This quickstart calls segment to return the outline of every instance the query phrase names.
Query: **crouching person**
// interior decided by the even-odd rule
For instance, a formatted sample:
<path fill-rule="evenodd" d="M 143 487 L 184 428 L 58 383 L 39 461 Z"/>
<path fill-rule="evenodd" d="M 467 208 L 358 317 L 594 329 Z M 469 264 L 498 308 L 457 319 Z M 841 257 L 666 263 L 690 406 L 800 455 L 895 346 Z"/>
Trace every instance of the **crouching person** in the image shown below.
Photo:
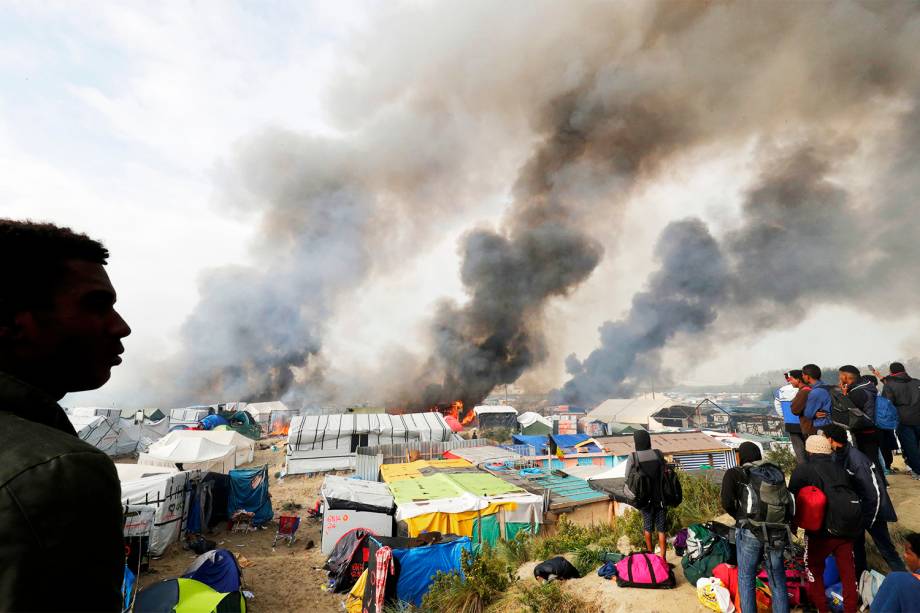
<path fill-rule="evenodd" d="M 796 467 L 789 481 L 789 490 L 798 497 L 800 492 L 809 486 L 821 491 L 819 497 L 827 500 L 813 505 L 820 506 L 824 515 L 821 529 L 806 531 L 805 559 L 808 577 L 807 589 L 812 602 L 821 613 L 829 612 L 823 579 L 825 560 L 828 555 L 834 555 L 841 578 L 845 613 L 855 613 L 858 609 L 857 580 L 855 570 L 853 547 L 855 538 L 863 531 L 863 512 L 858 496 L 851 488 L 848 475 L 843 468 L 834 462 L 831 456 L 832 448 L 828 439 L 821 435 L 811 435 L 806 441 L 807 462 Z M 816 500 L 815 496 L 805 495 L 800 500 Z M 800 513 L 810 514 L 814 511 L 799 508 Z M 812 489 L 807 494 L 817 493 Z"/>
<path fill-rule="evenodd" d="M 738 450 L 740 465 L 728 470 L 723 478 L 721 493 L 722 506 L 736 521 L 736 542 L 738 562 L 738 585 L 742 611 L 756 611 L 756 577 L 760 561 L 766 557 L 768 579 L 772 595 L 772 612 L 777 613 L 787 613 L 790 609 L 783 560 L 783 551 L 788 544 L 791 532 L 790 527 L 794 512 L 794 501 L 788 490 L 782 470 L 772 464 L 763 461 L 759 447 L 750 441 L 741 444 Z"/>
<path fill-rule="evenodd" d="M 547 560 L 536 566 L 533 571 L 535 579 L 540 583 L 544 581 L 576 579 L 581 577 L 578 571 L 565 557 L 558 556 Z"/>

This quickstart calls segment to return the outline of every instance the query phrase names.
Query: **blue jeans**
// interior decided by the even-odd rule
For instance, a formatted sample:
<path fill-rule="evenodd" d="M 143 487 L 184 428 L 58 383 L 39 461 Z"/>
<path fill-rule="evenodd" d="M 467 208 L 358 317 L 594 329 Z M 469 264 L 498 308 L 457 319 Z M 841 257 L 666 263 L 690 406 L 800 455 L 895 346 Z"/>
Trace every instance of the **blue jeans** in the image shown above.
<path fill-rule="evenodd" d="M 738 527 L 736 531 L 736 541 L 738 568 L 738 588 L 740 593 L 741 611 L 757 611 L 755 591 L 756 577 L 760 564 L 764 556 L 764 544 L 749 529 Z M 773 595 L 772 602 L 772 613 L 789 613 L 789 605 L 785 571 L 783 561 L 783 551 L 778 549 L 768 549 L 767 553 L 769 560 L 767 570 L 769 586 Z"/>
<path fill-rule="evenodd" d="M 920 426 L 904 425 L 899 425 L 897 429 L 897 435 L 901 445 L 902 452 L 905 462 L 915 474 L 920 475 Z"/>

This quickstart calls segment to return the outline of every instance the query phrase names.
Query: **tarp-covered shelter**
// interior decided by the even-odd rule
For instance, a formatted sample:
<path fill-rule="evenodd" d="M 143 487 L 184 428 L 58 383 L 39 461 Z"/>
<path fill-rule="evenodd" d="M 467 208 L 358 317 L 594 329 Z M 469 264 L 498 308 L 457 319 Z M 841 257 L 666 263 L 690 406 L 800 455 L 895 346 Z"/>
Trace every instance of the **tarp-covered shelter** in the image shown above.
<path fill-rule="evenodd" d="M 721 469 L 727 469 L 736 465 L 735 453 L 729 446 L 702 432 L 654 432 L 650 434 L 652 448 L 660 450 L 668 460 L 677 463 L 683 470 L 693 470 L 705 466 Z M 595 439 L 614 456 L 627 456 L 635 450 L 632 436 L 616 436 L 614 437 L 599 437 Z"/>
<path fill-rule="evenodd" d="M 351 530 L 361 528 L 380 536 L 389 536 L 393 535 L 395 504 L 389 489 L 386 484 L 327 475 L 323 483 L 320 493 L 323 501 L 324 511 L 322 539 L 322 553 L 329 555 L 340 537 Z"/>
<path fill-rule="evenodd" d="M 206 406 L 193 407 L 174 409 L 170 410 L 169 415 L 170 430 L 177 426 L 196 427 L 200 421 L 210 413 L 216 413 L 216 410 Z"/>
<path fill-rule="evenodd" d="M 547 435 L 552 433 L 553 429 L 551 420 L 540 415 L 534 412 L 525 412 L 516 417 L 521 434 L 528 435 Z"/>
<path fill-rule="evenodd" d="M 467 461 L 474 465 L 490 462 L 519 459 L 523 456 L 515 451 L 492 445 L 482 445 L 484 446 L 467 447 L 454 449 L 444 453 L 444 458 L 455 459 L 459 458 Z"/>
<path fill-rule="evenodd" d="M 246 603 L 242 592 L 220 593 L 204 583 L 193 579 L 179 578 L 165 580 L 147 587 L 137 593 L 133 609 L 134 613 L 167 613 L 171 612 L 182 613 L 246 613 Z"/>
<path fill-rule="evenodd" d="M 111 456 L 117 455 L 119 431 L 119 416 L 70 414 L 68 417 L 79 438 Z"/>
<path fill-rule="evenodd" d="M 149 447 L 147 452 L 139 454 L 138 464 L 145 464 L 157 466 L 173 466 L 186 470 L 196 470 L 226 473 L 236 467 L 237 450 L 234 446 L 221 444 L 202 437 L 184 438 L 162 439 Z"/>
<path fill-rule="evenodd" d="M 468 461 L 461 459 L 446 459 L 442 460 L 417 460 L 409 463 L 389 464 L 382 465 L 380 468 L 380 478 L 386 483 L 391 483 L 397 481 L 424 476 L 424 472 L 441 470 L 462 469 L 474 469 L 473 465 Z"/>
<path fill-rule="evenodd" d="M 633 398 L 622 398 L 608 399 L 589 412 L 585 417 L 606 422 L 615 421 L 621 423 L 648 428 L 651 416 L 660 410 L 673 404 L 672 400 L 660 394 L 655 396 L 648 394 Z"/>
<path fill-rule="evenodd" d="M 259 468 L 237 469 L 229 471 L 230 483 L 230 489 L 228 505 L 228 511 L 231 516 L 237 511 L 242 510 L 253 513 L 252 525 L 258 527 L 263 525 L 273 518 L 273 512 L 269 490 L 269 478 L 267 464 Z"/>
<path fill-rule="evenodd" d="M 214 443 L 235 448 L 235 465 L 239 466 L 254 461 L 255 442 L 251 439 L 231 430 L 177 430 L 169 433 L 159 441 L 157 445 L 169 445 L 176 441 L 186 439 L 205 439 Z"/>
<path fill-rule="evenodd" d="M 549 436 L 549 451 L 551 455 L 556 455 L 560 450 L 564 456 L 582 453 L 600 453 L 604 451 L 597 442 L 591 437 L 585 434 L 555 434 Z"/>
<path fill-rule="evenodd" d="M 146 451 L 149 446 L 169 433 L 169 419 L 163 416 L 158 420 L 152 420 L 146 416 L 139 419 L 133 416 L 127 418 L 123 416 L 119 419 L 117 450 L 117 455 L 123 455 Z M 160 412 L 155 409 L 151 411 Z"/>
<path fill-rule="evenodd" d="M 293 418 L 300 412 L 296 409 L 290 408 L 284 403 L 280 401 L 267 401 L 269 402 L 250 403 L 245 406 L 245 410 L 251 414 L 261 427 L 263 436 L 276 436 L 287 435 Z"/>
<path fill-rule="evenodd" d="M 504 405 L 480 405 L 473 408 L 478 421 L 480 430 L 508 429 L 515 432 L 518 428 L 518 414 L 517 410 L 510 406 Z"/>
<path fill-rule="evenodd" d="M 377 414 L 342 414 L 297 416 L 292 420 L 287 443 L 286 474 L 297 474 L 352 469 L 355 465 L 355 452 L 358 447 L 398 444 L 414 441 L 426 441 L 443 442 L 451 440 L 454 434 L 439 412 L 422 412 L 399 415 Z"/>
<path fill-rule="evenodd" d="M 199 476 L 199 472 L 161 472 L 150 474 L 158 470 L 171 470 L 167 467 L 149 467 L 150 471 L 140 465 L 116 465 L 121 483 L 122 504 L 127 505 L 143 505 L 155 507 L 154 525 L 150 537 L 149 552 L 155 556 L 162 555 L 168 545 L 179 538 L 181 525 L 187 516 L 188 508 L 187 502 L 190 485 L 189 480 Z"/>
<path fill-rule="evenodd" d="M 545 435 L 529 435 L 522 434 L 518 435 L 513 435 L 512 440 L 515 445 L 527 445 L 534 449 L 533 455 L 548 455 L 549 451 L 549 437 Z"/>

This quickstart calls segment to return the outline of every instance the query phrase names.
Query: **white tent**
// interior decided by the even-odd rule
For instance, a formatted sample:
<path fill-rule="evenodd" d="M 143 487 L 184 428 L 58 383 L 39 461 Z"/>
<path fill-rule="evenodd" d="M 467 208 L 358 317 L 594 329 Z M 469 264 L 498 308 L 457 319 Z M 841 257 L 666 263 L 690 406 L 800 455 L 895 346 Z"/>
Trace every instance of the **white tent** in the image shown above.
<path fill-rule="evenodd" d="M 232 430 L 214 430 L 210 431 L 196 430 L 177 430 L 169 433 L 157 442 L 155 447 L 168 446 L 181 439 L 204 439 L 221 445 L 234 447 L 236 451 L 235 458 L 236 467 L 253 461 L 254 457 L 255 445 L 254 441 Z"/>
<path fill-rule="evenodd" d="M 287 449 L 286 474 L 297 474 L 350 469 L 355 467 L 355 451 L 358 447 L 408 443 L 412 441 L 425 441 L 444 442 L 452 439 L 452 430 L 439 412 L 425 412 L 400 415 L 376 414 L 345 414 L 297 416 L 292 420 L 288 436 Z"/>
<path fill-rule="evenodd" d="M 117 455 L 131 454 L 139 451 L 143 452 L 153 443 L 167 435 L 169 428 L 169 421 L 167 417 L 154 422 L 145 419 L 138 424 L 136 419 L 120 417 L 118 423 Z"/>
<path fill-rule="evenodd" d="M 552 421 L 546 417 L 542 416 L 537 413 L 528 411 L 520 414 L 517 418 L 518 423 L 524 428 L 528 427 L 537 422 L 539 422 L 552 429 Z"/>
<path fill-rule="evenodd" d="M 178 540 L 182 526 L 187 516 L 189 492 L 187 487 L 189 479 L 197 476 L 198 472 L 169 472 L 133 478 L 141 468 L 125 469 L 116 464 L 121 481 L 121 496 L 123 505 L 142 505 L 156 507 L 156 512 L 149 547 L 151 555 L 158 556 L 163 554 L 169 544 Z"/>
<path fill-rule="evenodd" d="M 478 420 L 480 430 L 485 430 L 501 428 L 507 428 L 513 430 L 517 429 L 518 412 L 515 408 L 505 405 L 482 405 L 474 407 L 474 412 Z"/>
<path fill-rule="evenodd" d="M 121 413 L 121 409 L 113 408 L 91 407 L 75 407 L 73 408 L 64 409 L 66 413 L 73 416 L 87 417 L 94 416 L 102 416 L 114 418 L 119 418 Z"/>
<path fill-rule="evenodd" d="M 656 412 L 673 404 L 672 400 L 662 395 L 646 394 L 635 398 L 624 398 L 609 399 L 603 402 L 587 414 L 586 418 L 590 420 L 598 420 L 604 422 L 615 422 L 631 425 L 640 425 L 644 428 L 648 428 L 653 425 L 659 425 L 650 417 Z"/>
<path fill-rule="evenodd" d="M 273 430 L 283 431 L 287 430 L 293 418 L 298 414 L 298 410 L 289 408 L 282 401 L 269 401 L 271 402 L 250 403 L 245 406 L 245 410 L 250 413 L 262 428 L 263 436 L 270 434 Z"/>
<path fill-rule="evenodd" d="M 118 430 L 118 417 L 112 418 L 104 416 L 88 415 L 67 415 L 80 439 L 113 456 L 117 454 Z"/>
<path fill-rule="evenodd" d="M 131 481 L 157 475 L 168 474 L 174 474 L 180 472 L 175 467 L 157 466 L 135 464 L 115 463 L 116 470 L 120 481 Z"/>
<path fill-rule="evenodd" d="M 156 466 L 174 466 L 181 464 L 183 470 L 196 470 L 225 473 L 236 467 L 236 448 L 230 445 L 225 445 L 203 438 L 180 438 L 172 439 L 168 442 L 163 439 L 151 445 L 147 452 L 139 454 L 138 463 Z"/>
<path fill-rule="evenodd" d="M 169 427 L 171 428 L 178 425 L 191 426 L 197 425 L 199 421 L 209 414 L 209 407 L 192 407 L 190 408 L 172 409 L 169 414 Z"/>

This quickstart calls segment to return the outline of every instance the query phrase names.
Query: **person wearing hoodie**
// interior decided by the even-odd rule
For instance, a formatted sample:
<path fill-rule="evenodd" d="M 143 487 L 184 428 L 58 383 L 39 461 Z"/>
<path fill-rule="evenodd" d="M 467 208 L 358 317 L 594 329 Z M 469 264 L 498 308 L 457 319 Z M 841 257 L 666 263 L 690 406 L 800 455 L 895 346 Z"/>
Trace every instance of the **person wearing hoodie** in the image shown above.
<path fill-rule="evenodd" d="M 629 475 L 634 463 L 634 457 L 643 472 L 648 476 L 651 484 L 651 495 L 648 507 L 641 509 L 643 520 L 644 537 L 647 551 L 652 552 L 652 531 L 658 532 L 659 555 L 666 560 L 666 551 L 667 535 L 665 523 L 667 511 L 662 499 L 661 483 L 665 462 L 663 454 L 658 450 L 652 449 L 650 435 L 646 430 L 635 431 L 633 435 L 636 454 L 629 454 L 624 474 Z"/>
<path fill-rule="evenodd" d="M 797 463 L 805 462 L 804 439 L 799 415 L 793 411 L 793 402 L 800 393 L 801 388 L 805 386 L 801 370 L 792 370 L 784 374 L 787 384 L 774 391 L 774 407 L 779 416 L 783 418 L 786 432 L 790 440 L 796 459 Z"/>
<path fill-rule="evenodd" d="M 803 380 L 810 389 L 807 398 L 805 409 L 802 415 L 808 420 L 815 429 L 819 429 L 823 426 L 832 423 L 830 419 L 832 404 L 828 385 L 823 382 L 821 368 L 814 364 L 808 364 L 802 367 Z"/>
<path fill-rule="evenodd" d="M 865 533 L 869 533 L 881 555 L 892 571 L 901 571 L 906 570 L 889 533 L 888 522 L 898 522 L 897 516 L 879 467 L 857 448 L 849 443 L 846 430 L 836 424 L 824 427 L 824 433 L 834 450 L 832 455 L 834 462 L 843 468 L 849 477 L 851 487 L 858 494 L 863 511 L 865 531 L 854 541 L 854 552 L 856 576 L 861 576 L 862 571 L 866 570 Z"/>
<path fill-rule="evenodd" d="M 808 572 L 808 581 L 806 585 L 810 598 L 820 613 L 829 613 L 823 578 L 825 559 L 830 555 L 834 555 L 841 578 L 845 613 L 855 613 L 858 609 L 858 593 L 853 551 L 853 540 L 833 535 L 823 529 L 818 531 L 805 533 L 805 561 Z M 811 435 L 806 440 L 807 462 L 796 466 L 790 478 L 788 489 L 795 497 L 805 486 L 813 486 L 823 491 L 827 491 L 837 485 L 850 486 L 848 476 L 844 469 L 835 463 L 831 456 L 832 448 L 827 438 L 821 435 Z"/>
<path fill-rule="evenodd" d="M 863 411 L 871 420 L 875 423 L 876 398 L 878 394 L 877 383 L 874 377 L 862 376 L 858 368 L 852 365 L 841 366 L 838 372 L 839 389 L 855 406 Z M 874 426 L 851 431 L 855 445 L 867 458 L 871 458 L 874 462 L 879 453 L 880 433 Z"/>
<path fill-rule="evenodd" d="M 906 463 L 912 471 L 915 479 L 920 479 L 920 381 L 909 376 L 906 371 L 903 364 L 899 362 L 891 362 L 890 367 L 890 374 L 882 379 L 884 385 L 882 395 L 891 400 L 898 410 L 899 424 L 896 432 L 901 445 L 903 455 Z"/>
<path fill-rule="evenodd" d="M 738 449 L 739 465 L 727 470 L 723 478 L 720 496 L 723 508 L 736 520 L 735 530 L 738 565 L 738 586 L 742 611 L 756 611 L 756 579 L 760 562 L 766 557 L 769 562 L 767 570 L 771 593 L 775 595 L 772 601 L 772 612 L 777 613 L 785 613 L 789 611 L 789 606 L 783 557 L 783 548 L 769 547 L 751 531 L 745 522 L 746 516 L 739 507 L 741 491 L 750 481 L 745 467 L 762 459 L 760 448 L 752 442 L 748 441 L 741 444 Z"/>

